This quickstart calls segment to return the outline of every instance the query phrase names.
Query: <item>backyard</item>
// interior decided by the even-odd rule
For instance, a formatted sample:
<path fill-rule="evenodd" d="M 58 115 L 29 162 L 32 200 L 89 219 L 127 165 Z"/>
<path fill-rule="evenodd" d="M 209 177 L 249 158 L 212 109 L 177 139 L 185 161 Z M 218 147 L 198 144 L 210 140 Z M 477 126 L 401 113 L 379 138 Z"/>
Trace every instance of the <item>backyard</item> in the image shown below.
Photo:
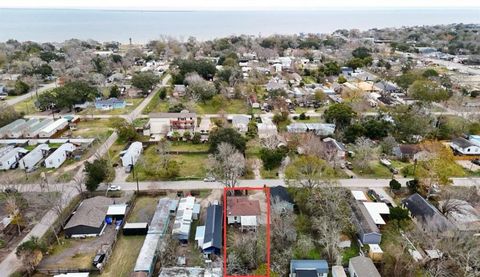
<path fill-rule="evenodd" d="M 119 234 L 117 243 L 106 267 L 101 276 L 110 277 L 125 277 L 129 276 L 133 270 L 137 258 L 146 236 L 125 236 Z M 139 197 L 135 200 L 135 204 L 132 210 L 128 216 L 126 222 L 149 222 L 153 216 L 158 200 L 156 197 Z"/>

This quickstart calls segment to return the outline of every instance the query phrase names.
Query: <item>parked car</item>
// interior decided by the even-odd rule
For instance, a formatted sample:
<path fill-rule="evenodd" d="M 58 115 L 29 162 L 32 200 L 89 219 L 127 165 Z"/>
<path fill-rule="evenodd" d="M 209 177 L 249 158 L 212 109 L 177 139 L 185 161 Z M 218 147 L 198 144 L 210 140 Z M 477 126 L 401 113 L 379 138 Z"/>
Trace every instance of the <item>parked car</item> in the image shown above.
<path fill-rule="evenodd" d="M 346 164 L 346 168 L 350 170 L 353 170 L 353 164 L 352 163 L 347 161 Z"/>
<path fill-rule="evenodd" d="M 205 182 L 215 182 L 216 180 L 214 177 L 210 176 L 207 177 L 202 180 Z"/>
<path fill-rule="evenodd" d="M 480 166 L 480 159 L 475 159 L 470 162 L 476 165 Z"/>
<path fill-rule="evenodd" d="M 7 188 L 3 191 L 7 194 L 11 194 L 16 193 L 19 191 L 15 188 Z"/>
<path fill-rule="evenodd" d="M 109 191 L 120 191 L 121 189 L 121 187 L 119 186 L 114 185 L 110 185 L 108 188 Z"/>
<path fill-rule="evenodd" d="M 102 263 L 105 258 L 105 254 L 97 254 L 94 258 L 92 262 L 92 265 L 96 267 L 97 265 Z"/>

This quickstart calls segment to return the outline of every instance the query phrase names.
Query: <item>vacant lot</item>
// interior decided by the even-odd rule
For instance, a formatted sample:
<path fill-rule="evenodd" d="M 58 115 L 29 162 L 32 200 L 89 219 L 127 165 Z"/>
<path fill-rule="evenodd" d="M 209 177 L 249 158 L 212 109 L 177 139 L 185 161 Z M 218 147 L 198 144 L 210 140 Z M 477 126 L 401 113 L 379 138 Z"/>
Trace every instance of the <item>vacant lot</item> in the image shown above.
<path fill-rule="evenodd" d="M 110 128 L 110 121 L 107 119 L 90 119 L 86 120 L 82 120 L 76 124 L 76 129 L 71 131 L 71 137 L 94 138 L 106 138 L 113 132 L 113 128 Z"/>

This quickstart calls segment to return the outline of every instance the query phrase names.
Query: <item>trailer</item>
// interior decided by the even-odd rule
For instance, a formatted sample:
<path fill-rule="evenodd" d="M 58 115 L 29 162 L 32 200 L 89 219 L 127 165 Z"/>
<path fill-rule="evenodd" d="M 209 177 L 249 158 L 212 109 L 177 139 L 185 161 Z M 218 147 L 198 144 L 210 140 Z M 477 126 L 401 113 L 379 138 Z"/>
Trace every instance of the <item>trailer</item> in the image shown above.
<path fill-rule="evenodd" d="M 66 143 L 62 145 L 51 154 L 45 161 L 45 167 L 48 168 L 59 168 L 65 161 L 70 153 L 72 153 L 76 148 L 73 144 L 69 143 Z"/>
<path fill-rule="evenodd" d="M 58 131 L 62 130 L 68 126 L 68 120 L 63 118 L 62 118 L 55 121 L 49 125 L 47 126 L 39 132 L 39 137 L 42 138 L 49 138 L 55 135 Z"/>
<path fill-rule="evenodd" d="M 36 165 L 43 159 L 48 152 L 50 148 L 47 144 L 40 144 L 34 149 L 29 153 L 22 158 L 19 163 L 19 167 L 29 172 L 34 170 Z"/>

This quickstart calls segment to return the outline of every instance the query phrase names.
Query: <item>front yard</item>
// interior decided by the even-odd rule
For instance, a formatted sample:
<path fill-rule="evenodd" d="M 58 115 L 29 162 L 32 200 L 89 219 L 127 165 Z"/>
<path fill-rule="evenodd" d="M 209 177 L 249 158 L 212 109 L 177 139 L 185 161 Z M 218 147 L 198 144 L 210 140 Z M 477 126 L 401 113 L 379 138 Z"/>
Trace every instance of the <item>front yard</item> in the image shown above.
<path fill-rule="evenodd" d="M 125 99 L 126 103 L 126 107 L 122 109 L 103 110 L 97 109 L 94 107 L 90 107 L 80 112 L 79 114 L 84 115 L 122 115 L 131 113 L 145 98 L 131 98 L 129 99 Z"/>

